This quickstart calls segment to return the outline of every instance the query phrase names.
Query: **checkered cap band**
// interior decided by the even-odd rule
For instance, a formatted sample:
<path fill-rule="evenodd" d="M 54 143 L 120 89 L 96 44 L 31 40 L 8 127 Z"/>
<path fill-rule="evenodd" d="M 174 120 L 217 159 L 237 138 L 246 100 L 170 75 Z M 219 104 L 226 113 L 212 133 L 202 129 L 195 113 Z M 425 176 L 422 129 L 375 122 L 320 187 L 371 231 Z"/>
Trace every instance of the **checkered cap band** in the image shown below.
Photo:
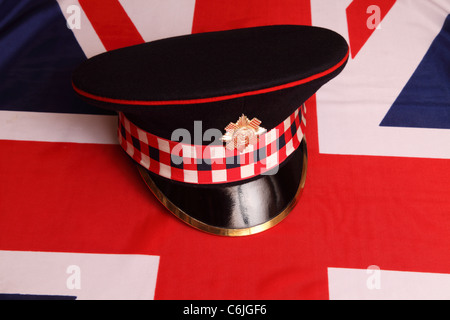
<path fill-rule="evenodd" d="M 163 177 L 181 182 L 195 184 L 212 184 L 227 183 L 245 180 L 263 174 L 268 174 L 285 160 L 299 147 L 304 135 L 306 123 L 305 117 L 306 111 L 304 104 L 276 127 L 260 136 L 257 144 L 247 146 L 242 152 L 228 149 L 223 145 L 190 145 L 162 138 L 141 129 L 128 120 L 122 112 L 119 113 L 119 124 L 118 131 L 119 143 L 129 156 L 146 169 Z"/>

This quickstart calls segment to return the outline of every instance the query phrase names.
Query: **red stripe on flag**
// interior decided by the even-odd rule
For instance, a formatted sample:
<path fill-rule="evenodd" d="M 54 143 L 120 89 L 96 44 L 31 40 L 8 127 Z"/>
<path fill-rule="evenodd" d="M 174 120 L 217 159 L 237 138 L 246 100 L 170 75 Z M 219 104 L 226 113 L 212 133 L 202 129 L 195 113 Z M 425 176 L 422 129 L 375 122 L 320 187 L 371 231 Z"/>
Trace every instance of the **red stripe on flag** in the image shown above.
<path fill-rule="evenodd" d="M 138 44 L 145 42 L 133 23 L 118 0 L 79 0 L 79 2 L 92 25 L 107 51 Z"/>
<path fill-rule="evenodd" d="M 0 157 L 0 249 L 6 250 L 113 253 L 143 253 L 142 245 L 147 242 L 148 236 L 152 237 L 157 234 L 163 220 L 170 215 L 149 191 L 136 169 L 135 165 L 118 145 L 10 141 L 2 140 L 0 146 L 4 156 Z M 175 226 L 179 222 L 174 220 Z"/>
<path fill-rule="evenodd" d="M 310 0 L 269 0 L 265 1 L 257 0 L 248 0 L 244 1 L 240 0 L 196 0 L 192 33 L 226 30 L 238 28 L 279 24 L 311 25 L 311 9 Z"/>
<path fill-rule="evenodd" d="M 355 0 L 346 8 L 347 15 L 348 27 L 352 58 L 356 58 L 355 57 L 367 41 L 393 6 L 397 0 Z"/>

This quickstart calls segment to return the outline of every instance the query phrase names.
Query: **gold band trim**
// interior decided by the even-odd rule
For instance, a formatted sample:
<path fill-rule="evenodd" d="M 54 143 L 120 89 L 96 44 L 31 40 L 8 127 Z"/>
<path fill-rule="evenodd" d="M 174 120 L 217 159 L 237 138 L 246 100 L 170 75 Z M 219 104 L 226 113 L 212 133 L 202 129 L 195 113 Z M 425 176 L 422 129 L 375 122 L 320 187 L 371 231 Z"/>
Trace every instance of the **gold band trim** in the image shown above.
<path fill-rule="evenodd" d="M 147 170 L 138 164 L 137 166 L 141 176 L 149 188 L 159 201 L 173 214 L 187 224 L 199 230 L 215 235 L 235 237 L 240 236 L 246 236 L 262 232 L 273 227 L 283 220 L 293 209 L 297 203 L 301 195 L 305 185 L 306 180 L 307 160 L 307 152 L 306 141 L 304 138 L 303 149 L 303 164 L 301 178 L 299 187 L 293 199 L 282 212 L 272 219 L 259 225 L 247 228 L 233 229 L 222 228 L 208 225 L 190 216 L 170 201 L 159 189 L 151 178 Z"/>

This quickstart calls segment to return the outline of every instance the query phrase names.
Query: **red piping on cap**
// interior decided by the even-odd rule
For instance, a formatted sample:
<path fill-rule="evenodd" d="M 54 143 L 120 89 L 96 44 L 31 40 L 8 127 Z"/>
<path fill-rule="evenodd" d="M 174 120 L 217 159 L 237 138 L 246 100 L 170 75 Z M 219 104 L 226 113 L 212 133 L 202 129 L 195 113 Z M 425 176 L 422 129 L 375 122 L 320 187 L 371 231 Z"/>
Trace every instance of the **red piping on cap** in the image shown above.
<path fill-rule="evenodd" d="M 346 62 L 349 56 L 349 50 L 343 59 L 337 64 L 329 69 L 319 73 L 300 80 L 268 88 L 240 93 L 221 96 L 206 98 L 202 98 L 182 100 L 149 101 L 129 100 L 109 98 L 103 97 L 88 93 L 78 88 L 72 83 L 72 85 L 75 91 L 82 96 L 91 99 L 108 103 L 127 105 L 150 106 L 173 105 L 181 105 L 196 104 L 214 102 L 238 98 L 272 92 L 297 86 L 318 79 L 327 75 L 338 69 L 340 67 Z"/>

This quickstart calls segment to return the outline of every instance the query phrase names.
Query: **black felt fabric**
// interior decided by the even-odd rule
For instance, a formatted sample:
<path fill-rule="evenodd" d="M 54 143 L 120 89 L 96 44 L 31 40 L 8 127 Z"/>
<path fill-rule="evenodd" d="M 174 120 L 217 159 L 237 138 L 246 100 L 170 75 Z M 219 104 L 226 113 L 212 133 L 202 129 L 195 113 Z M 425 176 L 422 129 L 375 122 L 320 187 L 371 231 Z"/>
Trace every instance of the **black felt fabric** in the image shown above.
<path fill-rule="evenodd" d="M 155 106 L 144 108 L 133 108 L 133 110 L 125 113 L 128 119 L 141 128 L 158 136 L 170 140 L 174 130 L 178 128 L 187 129 L 193 138 L 194 135 L 194 121 L 201 121 L 202 131 L 204 132 L 209 129 L 217 129 L 225 133 L 224 128 L 231 122 L 236 122 L 241 115 L 244 114 L 251 119 L 255 117 L 262 121 L 261 126 L 268 130 L 277 126 L 296 110 L 305 101 L 317 91 L 317 83 L 310 83 L 299 87 L 291 88 L 269 93 L 250 96 L 241 98 L 210 103 L 195 104 L 187 106 L 186 105 L 170 106 Z M 209 144 L 210 142 L 204 140 L 204 144 Z"/>
<path fill-rule="evenodd" d="M 305 26 L 279 25 L 190 35 L 165 39 L 108 52 L 89 59 L 73 72 L 73 87 L 95 96 L 122 100 L 143 101 L 164 101 L 212 98 L 270 88 L 298 81 L 324 72 L 340 63 L 348 53 L 347 43 L 341 36 L 327 29 Z M 254 94 L 243 97 L 212 102 L 155 106 L 141 106 L 104 102 L 99 99 L 82 97 L 92 104 L 108 109 L 123 111 L 130 120 L 143 129 L 169 140 L 173 131 L 178 128 L 186 128 L 193 134 L 194 120 L 201 120 L 203 130 L 214 128 L 221 130 L 230 122 L 235 122 L 241 114 L 260 119 L 263 127 L 269 130 L 279 124 L 323 85 L 343 69 L 345 63 L 336 70 L 315 80 L 290 88 L 262 94 Z"/>

